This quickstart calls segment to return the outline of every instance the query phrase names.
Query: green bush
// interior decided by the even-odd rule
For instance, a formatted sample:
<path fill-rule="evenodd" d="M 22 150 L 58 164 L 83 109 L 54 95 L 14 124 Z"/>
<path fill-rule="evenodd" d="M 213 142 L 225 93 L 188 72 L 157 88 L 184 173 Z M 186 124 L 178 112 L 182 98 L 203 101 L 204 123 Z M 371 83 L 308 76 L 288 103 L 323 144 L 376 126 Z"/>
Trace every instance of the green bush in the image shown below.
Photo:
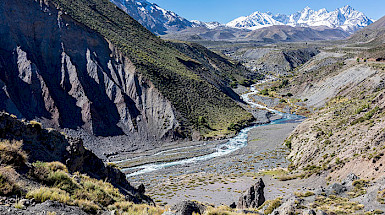
<path fill-rule="evenodd" d="M 46 184 L 50 186 L 56 187 L 66 191 L 67 192 L 71 194 L 77 189 L 79 188 L 79 186 L 74 180 L 74 179 L 69 176 L 66 172 L 59 170 L 58 171 L 52 172 L 49 173 L 45 181 Z"/>
<path fill-rule="evenodd" d="M 269 94 L 269 93 L 268 89 L 264 89 L 259 92 L 261 95 L 268 96 Z"/>

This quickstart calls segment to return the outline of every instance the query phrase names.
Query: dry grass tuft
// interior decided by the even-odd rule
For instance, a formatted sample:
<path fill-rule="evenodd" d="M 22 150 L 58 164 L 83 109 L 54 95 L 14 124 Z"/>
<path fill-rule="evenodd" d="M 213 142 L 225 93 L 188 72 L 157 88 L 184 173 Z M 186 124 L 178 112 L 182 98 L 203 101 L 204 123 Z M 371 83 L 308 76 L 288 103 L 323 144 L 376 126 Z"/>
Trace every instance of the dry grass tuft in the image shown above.
<path fill-rule="evenodd" d="M 10 165 L 16 167 L 20 167 L 24 165 L 27 161 L 28 157 L 26 153 L 22 150 L 22 145 L 24 144 L 20 141 L 16 141 L 2 140 L 4 141 L 0 141 L 0 163 L 3 165 Z"/>
<path fill-rule="evenodd" d="M 57 201 L 63 203 L 68 204 L 70 200 L 71 199 L 69 194 L 65 191 L 58 188 L 54 188 L 42 187 L 35 190 L 33 190 L 27 193 L 26 198 L 33 198 L 38 202 L 44 202 L 48 200 Z"/>
<path fill-rule="evenodd" d="M 145 204 L 135 204 L 131 202 L 123 201 L 119 202 L 117 202 L 112 205 L 108 206 L 108 209 L 111 210 L 116 210 L 120 212 L 118 213 L 133 215 L 159 215 L 163 214 L 165 210 L 161 208 L 157 207 L 150 206 Z"/>
<path fill-rule="evenodd" d="M 6 167 L 1 167 L 0 170 L 0 195 L 6 195 L 21 194 L 21 190 L 19 186 L 16 181 L 18 177 L 18 173 L 11 167 L 10 166 Z"/>

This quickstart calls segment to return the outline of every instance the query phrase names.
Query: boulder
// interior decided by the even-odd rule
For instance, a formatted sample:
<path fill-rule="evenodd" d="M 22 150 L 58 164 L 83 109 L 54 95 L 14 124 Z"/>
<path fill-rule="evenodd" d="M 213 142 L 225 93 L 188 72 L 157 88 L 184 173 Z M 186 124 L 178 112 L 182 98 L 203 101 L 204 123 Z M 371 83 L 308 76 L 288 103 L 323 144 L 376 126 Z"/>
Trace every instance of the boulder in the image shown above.
<path fill-rule="evenodd" d="M 175 215 L 191 215 L 194 213 L 203 214 L 206 209 L 206 206 L 197 202 L 188 200 L 186 200 L 176 204 L 170 208 L 170 211 L 175 213 Z"/>
<path fill-rule="evenodd" d="M 329 195 L 339 195 L 347 191 L 347 189 L 344 185 L 337 183 L 335 183 L 329 187 L 326 192 L 328 196 Z"/>
<path fill-rule="evenodd" d="M 311 209 L 307 209 L 309 210 L 305 210 L 303 214 L 304 215 L 317 215 L 315 211 Z"/>
<path fill-rule="evenodd" d="M 359 177 L 353 173 L 350 173 L 345 179 L 342 183 L 342 185 L 351 185 L 353 181 L 361 179 Z"/>
<path fill-rule="evenodd" d="M 244 192 L 244 193 L 240 198 L 238 202 L 237 207 L 239 209 L 253 208 L 257 208 L 262 205 L 265 201 L 264 193 L 264 189 L 265 185 L 262 179 L 260 178 L 257 183 Z"/>
<path fill-rule="evenodd" d="M 296 213 L 296 209 L 298 205 L 302 204 L 304 200 L 293 196 L 292 196 L 287 199 L 281 200 L 282 204 L 271 213 L 274 215 L 295 215 Z"/>

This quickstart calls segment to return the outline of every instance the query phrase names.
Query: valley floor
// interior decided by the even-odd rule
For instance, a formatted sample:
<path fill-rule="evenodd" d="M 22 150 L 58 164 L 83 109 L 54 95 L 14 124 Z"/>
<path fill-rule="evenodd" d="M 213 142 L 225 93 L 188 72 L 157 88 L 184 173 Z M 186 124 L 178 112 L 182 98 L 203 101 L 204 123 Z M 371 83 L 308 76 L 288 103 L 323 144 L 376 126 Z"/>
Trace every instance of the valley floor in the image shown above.
<path fill-rule="evenodd" d="M 307 189 L 312 189 L 325 183 L 321 180 L 315 184 L 313 180 L 308 179 L 310 183 L 306 181 L 286 182 L 279 181 L 268 175 L 263 176 L 258 173 L 265 169 L 271 169 L 279 167 L 286 168 L 289 163 L 285 158 L 289 150 L 282 144 L 287 137 L 295 128 L 300 122 L 291 122 L 284 124 L 267 125 L 254 128 L 249 133 L 247 146 L 228 155 L 207 160 L 202 162 L 165 168 L 160 170 L 127 178 L 133 184 L 145 184 L 149 195 L 158 203 L 165 205 L 172 205 L 184 199 L 192 199 L 217 205 L 229 205 L 233 202 L 237 202 L 241 193 L 256 182 L 256 178 L 263 177 L 266 185 L 265 194 L 267 199 L 273 199 L 298 190 Z"/>

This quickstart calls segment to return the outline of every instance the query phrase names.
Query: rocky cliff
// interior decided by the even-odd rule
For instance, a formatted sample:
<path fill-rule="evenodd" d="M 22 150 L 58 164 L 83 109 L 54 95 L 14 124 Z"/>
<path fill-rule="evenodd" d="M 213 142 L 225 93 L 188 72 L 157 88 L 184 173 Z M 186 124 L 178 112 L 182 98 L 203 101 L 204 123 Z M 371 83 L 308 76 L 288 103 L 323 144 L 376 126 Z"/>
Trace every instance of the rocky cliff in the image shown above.
<path fill-rule="evenodd" d="M 45 118 L 57 126 L 75 129 L 81 127 L 92 132 L 97 135 L 109 136 L 137 132 L 144 136 L 162 138 L 174 135 L 174 131 L 178 126 L 171 103 L 160 94 L 151 83 L 140 75 L 131 61 L 125 57 L 110 43 L 99 35 L 87 29 L 59 11 L 44 4 L 38 4 L 33 1 L 16 1 L 12 2 L 3 2 L 1 6 L 1 38 L 0 42 L 1 52 L 1 69 L 0 78 L 2 82 L 2 109 L 15 114 L 19 117 L 28 119 L 39 118 Z"/>
<path fill-rule="evenodd" d="M 204 116 L 216 129 L 219 122 L 215 119 L 224 119 L 227 123 L 221 125 L 224 130 L 231 123 L 248 121 L 253 117 L 235 104 L 227 94 L 235 95 L 228 87 L 217 88 L 187 65 L 190 58 L 163 42 L 107 0 L 101 0 L 93 2 L 71 1 L 46 1 L 17 0 L 0 2 L 0 14 L 2 18 L 0 22 L 0 109 L 29 120 L 39 118 L 44 124 L 57 128 L 82 129 L 99 136 L 110 136 L 123 135 L 144 141 L 165 140 L 173 140 L 190 135 L 193 128 L 197 129 L 199 116 Z M 236 117 L 232 113 L 233 108 L 239 110 Z M 207 107 L 208 102 L 213 106 Z"/>

